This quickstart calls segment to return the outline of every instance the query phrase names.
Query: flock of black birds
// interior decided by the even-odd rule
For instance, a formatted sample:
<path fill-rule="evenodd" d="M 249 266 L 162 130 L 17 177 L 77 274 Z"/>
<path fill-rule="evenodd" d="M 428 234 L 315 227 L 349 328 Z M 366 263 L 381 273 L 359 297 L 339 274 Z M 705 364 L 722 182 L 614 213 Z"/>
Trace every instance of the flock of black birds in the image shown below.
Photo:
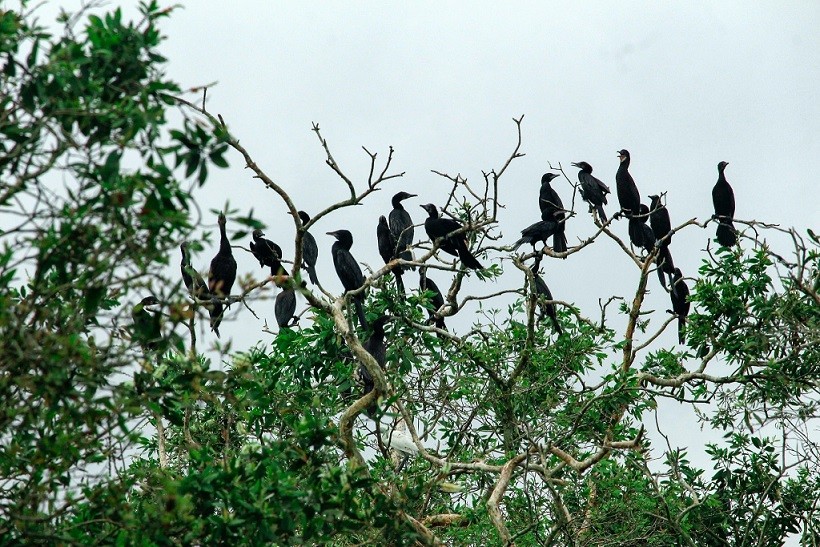
<path fill-rule="evenodd" d="M 675 267 L 670 250 L 673 233 L 669 212 L 658 194 L 650 196 L 650 207 L 642 204 L 638 188 L 629 172 L 630 156 L 628 150 L 619 150 L 620 164 L 615 177 L 619 209 L 611 219 L 627 218 L 630 243 L 648 254 L 656 250 L 656 270 L 662 286 L 669 291 L 674 315 L 678 318 L 679 342 L 683 344 L 685 323 L 690 308 L 689 291 L 680 269 Z M 236 278 L 237 266 L 226 232 L 226 217 L 219 214 L 220 246 L 210 265 L 207 283 L 192 265 L 187 242 L 180 244 L 182 279 L 190 295 L 208 309 L 211 328 L 218 338 L 220 323 Z M 521 237 L 511 247 L 516 250 L 525 243 L 532 245 L 534 253 L 538 242 L 545 247 L 551 236 L 553 253 L 567 253 L 565 225 L 570 213 L 550 183 L 558 174 L 547 173 L 542 176 L 539 194 L 540 220 L 521 231 Z M 402 202 L 417 195 L 399 191 L 393 197 L 390 215 L 379 217 L 376 233 L 379 253 L 386 264 L 398 260 L 413 262 L 414 222 Z M 275 317 L 280 328 L 291 327 L 295 321 L 296 292 L 288 280 L 281 247 L 265 237 L 263 230 L 253 230 L 250 250 L 263 268 L 269 268 L 276 285 L 284 287 L 275 300 Z M 455 219 L 442 217 L 434 204 L 423 204 L 422 208 L 427 212 L 424 228 L 428 237 L 440 250 L 457 257 L 465 268 L 478 270 L 484 267 L 469 249 L 468 238 L 470 227 Z M 365 276 L 351 252 L 353 237 L 350 231 L 343 229 L 327 233 L 336 239 L 331 248 L 331 254 L 337 275 L 346 292 L 351 292 L 357 321 L 364 330 L 369 328 L 364 310 Z M 726 162 L 719 162 L 718 179 L 713 189 L 714 220 L 718 223 L 716 236 L 720 245 L 733 247 L 737 242 L 737 232 L 732 222 L 735 210 L 733 191 L 725 177 Z M 593 168 L 588 162 L 577 162 L 580 195 L 602 226 L 609 222 L 604 209 L 611 189 L 592 174 Z M 149 295 L 133 308 L 134 323 L 142 346 L 152 348 L 160 337 L 159 316 L 150 310 L 159 303 L 155 297 Z M 549 317 L 556 333 L 562 335 L 551 292 L 538 271 L 543 252 L 538 252 L 532 267 L 534 291 L 539 298 L 539 321 Z M 440 329 L 446 328 L 441 309 L 444 304 L 443 294 L 433 280 L 427 277 L 427 267 L 419 266 L 419 289 L 430 298 L 430 322 Z M 302 265 L 312 284 L 318 285 L 316 270 L 318 248 L 315 238 L 305 230 L 302 239 Z M 384 324 L 392 318 L 382 315 L 371 325 L 372 333 L 365 344 L 377 360 L 384 360 Z M 399 294 L 405 294 L 403 275 L 416 265 L 393 263 L 392 269 Z M 305 226 L 311 219 L 304 211 L 298 211 L 299 218 Z M 367 381 L 367 370 L 358 372 Z"/>

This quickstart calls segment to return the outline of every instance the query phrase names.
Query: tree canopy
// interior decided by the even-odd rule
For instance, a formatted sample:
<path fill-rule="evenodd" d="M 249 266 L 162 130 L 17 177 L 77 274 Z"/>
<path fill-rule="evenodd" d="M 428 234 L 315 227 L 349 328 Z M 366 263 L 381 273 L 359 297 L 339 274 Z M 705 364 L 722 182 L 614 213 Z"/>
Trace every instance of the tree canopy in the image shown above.
<path fill-rule="evenodd" d="M 522 116 L 511 123 L 512 152 L 477 181 L 441 172 L 450 192 L 425 198 L 451 223 L 431 242 L 422 214 L 414 212 L 415 234 L 409 255 L 395 232 L 383 265 L 362 268 L 364 283 L 341 295 L 307 279 L 302 244 L 318 221 L 354 206 L 373 227 L 373 239 L 356 243 L 350 254 L 376 248 L 377 211 L 367 208 L 373 192 L 403 190 L 392 147 L 380 155 L 366 149 L 367 180 L 351 178 L 337 162 L 317 123 L 313 127 L 326 164 L 350 196 L 336 203 L 299 203 L 255 161 L 252 144 L 231 132 L 230 121 L 207 109 L 205 87 L 192 98 L 166 76 L 160 23 L 174 12 L 152 0 L 140 3 L 140 18 L 130 22 L 119 11 L 62 13 L 56 27 L 42 27 L 29 3 L 0 12 L 0 212 L 0 439 L 0 536 L 6 542 L 156 544 L 258 543 L 548 545 L 780 545 L 789 537 L 813 546 L 820 535 L 820 454 L 812 437 L 820 377 L 820 239 L 813 233 L 758 220 L 733 218 L 739 244 L 724 246 L 712 240 L 697 272 L 683 272 L 690 310 L 677 345 L 677 313 L 646 309 L 646 290 L 683 290 L 662 269 L 665 244 L 700 227 L 725 225 L 727 219 L 690 219 L 672 226 L 666 239 L 639 240 L 641 215 L 605 219 L 584 204 L 576 177 L 557 167 L 553 184 L 565 202 L 549 201 L 532 244 L 516 250 L 497 219 L 510 169 L 523 154 Z M 265 263 L 257 272 L 241 272 L 229 296 L 208 282 L 201 253 L 219 244 L 203 224 L 196 197 L 214 169 L 227 168 L 230 161 L 245 167 L 256 182 L 272 190 L 291 215 L 275 232 L 294 241 L 295 256 L 280 257 L 285 273 Z M 635 275 L 632 295 L 602 300 L 599 309 L 583 309 L 547 288 L 551 276 L 580 253 L 594 253 L 597 244 L 622 250 Z M 694 464 L 687 452 L 646 433 L 657 406 L 668 400 L 695 409 L 703 425 L 725 432 L 721 442 L 707 445 L 710 467 Z M 298 294 L 297 322 L 260 333 L 253 347 L 215 346 L 209 323 L 238 320 L 287 290 Z M 247 252 L 239 242 L 266 224 L 242 201 L 225 212 L 231 253 Z M 590 231 L 565 249 L 545 240 L 561 237 L 564 222 L 584 223 Z M 189 244 L 191 263 L 179 265 L 181 243 Z M 355 301 L 363 301 L 364 322 L 355 315 Z M 320 260 L 331 261 L 329 246 L 322 246 Z M 432 281 L 419 290 L 418 275 Z"/>

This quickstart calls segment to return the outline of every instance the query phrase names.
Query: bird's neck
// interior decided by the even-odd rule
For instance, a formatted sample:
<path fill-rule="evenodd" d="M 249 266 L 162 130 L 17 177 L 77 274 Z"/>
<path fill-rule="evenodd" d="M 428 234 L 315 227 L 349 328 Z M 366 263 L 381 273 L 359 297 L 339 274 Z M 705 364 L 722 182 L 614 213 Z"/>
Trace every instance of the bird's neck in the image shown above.
<path fill-rule="evenodd" d="M 230 252 L 230 244 L 226 233 L 226 229 L 224 225 L 220 225 L 220 252 Z"/>
<path fill-rule="evenodd" d="M 401 200 L 394 200 L 396 199 L 392 200 L 392 205 L 394 209 L 400 210 L 404 210 L 404 208 L 402 204 L 401 205 Z"/>

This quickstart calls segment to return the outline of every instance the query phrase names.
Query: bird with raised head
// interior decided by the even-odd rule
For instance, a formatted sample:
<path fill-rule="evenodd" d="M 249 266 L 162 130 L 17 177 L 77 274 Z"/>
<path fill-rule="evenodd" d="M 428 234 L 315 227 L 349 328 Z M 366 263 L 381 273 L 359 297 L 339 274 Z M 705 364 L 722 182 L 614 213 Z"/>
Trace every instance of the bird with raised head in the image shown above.
<path fill-rule="evenodd" d="M 393 208 L 389 214 L 389 228 L 395 243 L 395 247 L 394 256 L 403 260 L 412 261 L 412 252 L 410 249 L 413 243 L 414 233 L 413 221 L 406 209 L 403 206 L 401 202 L 405 200 L 417 196 L 403 191 L 395 194 L 392 199 L 392 204 Z"/>
<path fill-rule="evenodd" d="M 579 168 L 578 178 L 580 183 L 580 191 L 582 199 L 590 205 L 590 210 L 594 209 L 597 213 L 599 218 L 602 223 L 607 223 L 607 218 L 603 206 L 607 201 L 606 194 L 610 193 L 610 188 L 599 179 L 592 175 L 593 167 L 588 163 L 583 161 L 574 163 L 572 165 Z"/>
<path fill-rule="evenodd" d="M 541 184 L 539 194 L 539 204 L 542 221 L 551 222 L 555 222 L 557 227 L 553 238 L 553 250 L 556 252 L 565 252 L 567 249 L 567 243 L 565 233 L 566 210 L 565 210 L 561 199 L 557 192 L 551 187 L 551 181 L 559 176 L 553 173 L 545 173 L 541 179 Z"/>
<path fill-rule="evenodd" d="M 721 161 L 718 165 L 718 170 L 719 174 L 718 179 L 712 191 L 712 196 L 714 208 L 714 213 L 713 218 L 718 219 L 718 224 L 716 235 L 718 242 L 723 246 L 734 246 L 737 242 L 737 232 L 732 221 L 735 213 L 735 202 L 733 190 L 725 176 L 725 169 L 729 162 Z"/>
<path fill-rule="evenodd" d="M 620 209 L 619 213 L 629 217 L 639 214 L 640 202 L 640 194 L 632 176 L 629 172 L 629 168 L 631 160 L 630 154 L 625 148 L 617 152 L 620 163 L 616 175 L 616 191 L 619 202 Z"/>
<path fill-rule="evenodd" d="M 353 244 L 353 238 L 351 232 L 347 230 L 338 230 L 326 233 L 335 238 L 331 251 L 335 269 L 340 280 L 346 292 L 353 291 L 360 288 L 366 282 L 360 267 L 350 252 Z M 353 302 L 359 323 L 362 328 L 367 328 L 367 323 L 363 305 L 365 296 L 363 290 L 352 297 Z"/>
<path fill-rule="evenodd" d="M 210 264 L 208 279 L 208 291 L 218 300 L 229 296 L 236 278 L 237 264 L 233 256 L 231 247 L 226 232 L 226 216 L 220 212 L 218 219 L 218 223 L 220 230 L 220 247 Z M 211 328 L 219 338 L 219 328 L 224 312 L 222 301 L 214 300 L 214 309 L 211 316 Z"/>
<path fill-rule="evenodd" d="M 469 250 L 467 243 L 466 233 L 452 234 L 463 227 L 461 223 L 453 219 L 441 218 L 435 205 L 431 204 L 425 204 L 420 206 L 428 212 L 428 217 L 425 221 L 425 230 L 428 236 L 433 243 L 440 239 L 439 248 L 445 252 L 454 256 L 458 256 L 465 267 L 473 269 L 483 269 L 483 267 Z"/>

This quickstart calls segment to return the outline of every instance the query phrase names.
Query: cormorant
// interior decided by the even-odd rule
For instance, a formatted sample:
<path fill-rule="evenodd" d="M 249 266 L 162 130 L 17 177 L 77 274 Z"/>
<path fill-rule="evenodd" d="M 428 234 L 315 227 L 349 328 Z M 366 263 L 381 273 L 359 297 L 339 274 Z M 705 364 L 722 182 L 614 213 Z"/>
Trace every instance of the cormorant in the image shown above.
<path fill-rule="evenodd" d="M 369 338 L 364 342 L 363 347 L 374 359 L 383 370 L 386 362 L 386 355 L 385 334 L 384 327 L 387 322 L 393 319 L 393 317 L 382 315 L 372 323 L 372 332 Z M 372 376 L 366 367 L 360 363 L 358 373 L 363 385 L 362 397 L 374 389 L 375 385 Z M 366 409 L 367 415 L 371 417 L 375 414 L 376 406 L 374 403 Z"/>
<path fill-rule="evenodd" d="M 630 154 L 627 150 L 623 149 L 618 152 L 620 163 L 616 175 L 616 189 L 621 211 L 627 217 L 638 214 L 640 206 L 640 195 L 634 180 L 628 170 L 630 163 Z"/>
<path fill-rule="evenodd" d="M 213 299 L 213 295 L 209 290 L 204 280 L 198 271 L 191 265 L 187 242 L 183 242 L 180 246 L 182 253 L 181 267 L 182 277 L 190 295 L 197 301 L 207 299 L 211 299 L 210 303 L 203 306 L 208 310 L 210 321 L 211 330 L 220 338 L 220 334 L 218 328 L 224 308 L 222 303 L 219 300 Z"/>
<path fill-rule="evenodd" d="M 668 275 L 671 281 L 675 268 L 669 247 L 672 237 L 671 219 L 667 207 L 662 204 L 658 195 L 650 195 L 651 203 L 650 224 L 655 238 L 658 242 L 660 246 L 656 262 L 658 266 L 658 276 L 664 288 L 666 287 L 666 282 L 664 274 Z"/>
<path fill-rule="evenodd" d="M 279 276 L 285 274 L 285 270 L 281 263 L 282 254 L 282 250 L 280 246 L 268 239 L 263 238 L 264 232 L 260 229 L 255 229 L 252 233 L 253 240 L 250 244 L 250 250 L 259 262 L 261 267 L 269 266 L 271 269 L 271 276 Z"/>
<path fill-rule="evenodd" d="M 410 261 L 413 259 L 412 252 L 408 249 L 413 245 L 414 231 L 412 219 L 401 203 L 403 200 L 417 196 L 403 191 L 394 195 L 392 199 L 393 208 L 389 214 L 389 228 L 395 243 L 395 249 L 394 253 L 395 257 Z"/>
<path fill-rule="evenodd" d="M 539 203 L 542 220 L 548 222 L 553 221 L 557 223 L 557 227 L 553 239 L 553 250 L 556 252 L 565 252 L 567 249 L 567 245 L 565 233 L 565 225 L 566 213 L 562 201 L 557 193 L 551 186 L 550 181 L 559 176 L 553 173 L 545 173 L 541 179 L 541 185 L 539 195 Z"/>
<path fill-rule="evenodd" d="M 675 267 L 673 275 L 673 280 L 671 284 L 671 290 L 670 295 L 674 314 L 678 316 L 678 332 L 679 343 L 683 344 L 685 340 L 684 331 L 686 320 L 690 307 L 690 302 L 688 301 L 689 293 L 689 289 L 684 280 L 680 269 Z"/>
<path fill-rule="evenodd" d="M 395 258 L 396 244 L 393 234 L 388 225 L 387 218 L 383 215 L 379 217 L 379 222 L 377 228 L 377 238 L 378 250 L 386 265 Z M 391 270 L 394 275 L 399 293 L 405 295 L 405 290 L 402 277 L 403 268 L 397 265 Z"/>
<path fill-rule="evenodd" d="M 429 216 L 425 221 L 425 230 L 430 240 L 434 243 L 441 237 L 440 247 L 443 251 L 454 256 L 458 256 L 465 267 L 473 269 L 483 269 L 483 267 L 469 250 L 465 233 L 449 236 L 449 234 L 462 228 L 462 224 L 458 221 L 452 219 L 440 218 L 436 206 L 432 204 L 420 205 L 427 211 Z"/>
<path fill-rule="evenodd" d="M 364 284 L 365 280 L 360 267 L 350 252 L 353 242 L 353 238 L 351 232 L 347 230 L 339 230 L 326 233 L 334 237 L 338 240 L 332 245 L 332 257 L 337 274 L 346 292 L 360 288 Z M 361 328 L 368 328 L 363 306 L 364 300 L 364 291 L 363 291 L 352 297 Z"/>
<path fill-rule="evenodd" d="M 231 247 L 226 232 L 226 216 L 220 212 L 218 219 L 220 230 L 220 249 L 211 261 L 208 279 L 208 288 L 210 293 L 218 299 L 229 296 L 236 277 L 237 264 L 233 256 Z M 218 328 L 223 316 L 224 308 L 221 301 L 215 299 L 211 316 L 210 327 L 219 338 Z"/>
<path fill-rule="evenodd" d="M 546 247 L 546 240 L 559 232 L 559 222 L 542 220 L 529 226 L 520 232 L 522 237 L 513 244 L 513 251 L 517 250 L 522 244 L 528 243 L 532 245 L 534 251 L 536 242 L 541 242 Z"/>
<path fill-rule="evenodd" d="M 737 232 L 732 221 L 735 211 L 735 203 L 733 190 L 726 179 L 724 172 L 728 162 L 722 161 L 718 164 L 718 170 L 719 174 L 717 182 L 713 188 L 712 195 L 715 213 L 713 217 L 719 221 L 716 234 L 719 244 L 723 246 L 734 246 L 737 242 Z"/>
<path fill-rule="evenodd" d="M 434 321 L 436 327 L 446 331 L 446 327 L 444 318 L 435 314 L 444 304 L 444 298 L 442 292 L 432 279 L 429 279 L 426 274 L 426 267 L 421 267 L 419 273 L 419 287 L 423 296 L 425 292 L 431 292 L 430 304 L 432 305 L 432 310 L 428 309 L 430 321 Z"/>
<path fill-rule="evenodd" d="M 555 305 L 549 302 L 543 302 L 542 299 L 547 300 L 553 300 L 553 297 L 549 288 L 539 274 L 533 270 L 533 274 L 535 285 L 534 289 L 539 298 L 540 315 L 538 319 L 539 322 L 543 320 L 546 316 L 550 317 L 553 326 L 559 336 L 562 335 L 562 330 L 557 319 Z"/>
<path fill-rule="evenodd" d="M 296 309 L 296 297 L 294 289 L 289 288 L 280 292 L 275 299 L 275 318 L 280 329 L 290 326 Z"/>
<path fill-rule="evenodd" d="M 153 351 L 158 349 L 162 340 L 161 327 L 161 314 L 152 307 L 159 305 L 158 299 L 151 294 L 143 299 L 132 308 L 132 317 L 133 323 L 131 339 L 139 343 L 144 351 Z"/>
<path fill-rule="evenodd" d="M 318 286 L 319 282 L 316 273 L 316 265 L 318 258 L 318 247 L 315 239 L 313 235 L 305 231 L 302 238 L 302 254 L 303 266 L 307 273 L 312 284 Z M 310 216 L 304 211 L 298 211 L 299 218 L 304 226 L 310 221 Z"/>
<path fill-rule="evenodd" d="M 578 178 L 580 183 L 580 191 L 582 199 L 590 204 L 590 210 L 594 207 L 600 219 L 601 223 L 605 224 L 608 221 L 602 205 L 607 204 L 607 199 L 606 194 L 610 193 L 609 187 L 596 177 L 592 175 L 592 167 L 588 162 L 583 162 L 572 163 L 572 165 L 581 169 L 578 174 Z"/>
<path fill-rule="evenodd" d="M 221 298 L 229 296 L 236 277 L 237 264 L 233 256 L 231 247 L 226 232 L 226 218 L 224 214 L 220 213 L 218 218 L 218 222 L 220 230 L 220 247 L 218 252 L 211 261 L 208 279 L 208 288 L 211 293 Z"/>
<path fill-rule="evenodd" d="M 634 216 L 630 216 L 628 222 L 628 230 L 631 243 L 635 246 L 644 249 L 647 253 L 651 252 L 655 242 L 655 238 L 652 228 L 648 225 L 649 213 L 649 208 L 643 204 L 639 204 L 638 213 Z"/>

